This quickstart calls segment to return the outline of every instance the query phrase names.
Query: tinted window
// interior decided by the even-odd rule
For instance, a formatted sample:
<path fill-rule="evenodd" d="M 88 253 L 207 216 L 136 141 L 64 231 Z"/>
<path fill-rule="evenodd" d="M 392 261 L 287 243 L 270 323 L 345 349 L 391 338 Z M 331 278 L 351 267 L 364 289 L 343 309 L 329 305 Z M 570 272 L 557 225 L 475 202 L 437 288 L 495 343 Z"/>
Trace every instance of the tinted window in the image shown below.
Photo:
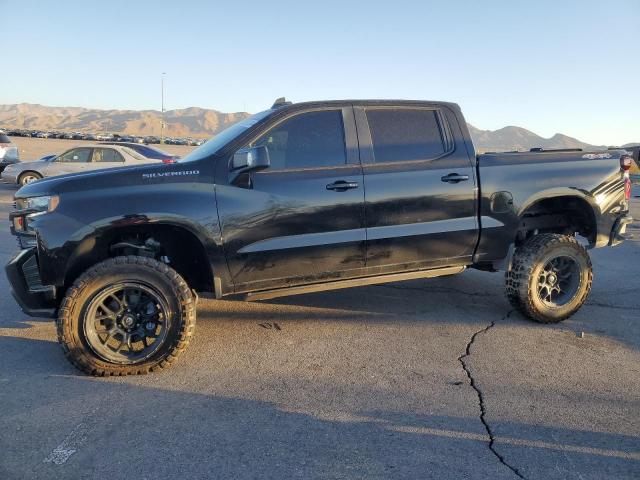
<path fill-rule="evenodd" d="M 85 163 L 89 161 L 91 150 L 90 148 L 78 148 L 69 151 L 60 156 L 57 161 L 71 163 Z"/>
<path fill-rule="evenodd" d="M 441 135 L 436 113 L 432 110 L 422 109 L 367 109 L 366 113 L 370 129 L 373 145 L 375 161 L 379 163 L 397 161 L 426 160 L 431 159 L 443 154 L 445 150 Z"/>
<path fill-rule="evenodd" d="M 124 159 L 120 153 L 113 149 L 94 148 L 93 157 L 93 162 L 124 162 Z"/>
<path fill-rule="evenodd" d="M 266 146 L 270 152 L 271 169 L 318 167 L 342 165 L 346 163 L 344 133 L 341 110 L 331 110 L 303 113 L 285 121 L 254 142 L 254 146 Z"/>

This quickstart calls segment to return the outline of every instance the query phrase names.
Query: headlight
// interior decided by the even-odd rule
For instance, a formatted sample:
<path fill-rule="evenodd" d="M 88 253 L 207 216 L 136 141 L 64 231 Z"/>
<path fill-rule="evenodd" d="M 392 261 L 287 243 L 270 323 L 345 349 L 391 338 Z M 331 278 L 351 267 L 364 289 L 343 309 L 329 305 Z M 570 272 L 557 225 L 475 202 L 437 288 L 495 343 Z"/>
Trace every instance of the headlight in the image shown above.
<path fill-rule="evenodd" d="M 34 210 L 39 213 L 51 212 L 56 209 L 59 203 L 59 196 L 41 196 L 39 197 L 34 197 L 19 199 L 16 200 L 16 203 L 19 210 Z"/>

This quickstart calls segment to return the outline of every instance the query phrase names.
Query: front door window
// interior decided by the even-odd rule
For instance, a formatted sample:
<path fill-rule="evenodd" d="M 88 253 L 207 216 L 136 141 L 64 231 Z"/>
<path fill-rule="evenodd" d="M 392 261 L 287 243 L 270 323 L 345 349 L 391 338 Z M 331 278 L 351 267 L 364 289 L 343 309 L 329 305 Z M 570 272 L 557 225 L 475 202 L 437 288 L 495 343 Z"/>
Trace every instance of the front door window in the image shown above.
<path fill-rule="evenodd" d="M 61 155 L 57 160 L 58 162 L 69 163 L 85 163 L 89 162 L 90 157 L 91 153 L 91 148 L 77 148 L 69 151 Z"/>

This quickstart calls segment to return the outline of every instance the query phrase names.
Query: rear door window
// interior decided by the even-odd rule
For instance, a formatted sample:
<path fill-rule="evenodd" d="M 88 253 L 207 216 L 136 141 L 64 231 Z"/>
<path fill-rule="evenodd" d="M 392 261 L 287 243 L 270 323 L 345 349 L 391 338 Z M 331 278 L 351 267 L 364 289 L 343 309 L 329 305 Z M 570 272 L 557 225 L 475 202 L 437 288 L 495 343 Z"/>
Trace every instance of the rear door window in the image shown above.
<path fill-rule="evenodd" d="M 436 110 L 413 108 L 385 108 L 371 109 L 367 108 L 366 113 L 373 145 L 375 163 L 410 161 L 434 159 L 446 153 L 445 146 Z"/>
<path fill-rule="evenodd" d="M 93 162 L 98 162 L 102 163 L 111 162 L 124 162 L 124 158 L 120 153 L 113 149 L 107 148 L 95 148 L 93 154 Z"/>
<path fill-rule="evenodd" d="M 70 163 L 88 163 L 91 157 L 91 148 L 77 148 L 69 151 L 58 157 L 57 161 L 61 162 Z"/>
<path fill-rule="evenodd" d="M 266 146 L 268 150 L 271 164 L 270 169 L 294 169 L 345 165 L 346 161 L 344 129 L 341 110 L 324 110 L 302 113 L 286 120 L 265 134 L 252 144 L 256 146 Z"/>

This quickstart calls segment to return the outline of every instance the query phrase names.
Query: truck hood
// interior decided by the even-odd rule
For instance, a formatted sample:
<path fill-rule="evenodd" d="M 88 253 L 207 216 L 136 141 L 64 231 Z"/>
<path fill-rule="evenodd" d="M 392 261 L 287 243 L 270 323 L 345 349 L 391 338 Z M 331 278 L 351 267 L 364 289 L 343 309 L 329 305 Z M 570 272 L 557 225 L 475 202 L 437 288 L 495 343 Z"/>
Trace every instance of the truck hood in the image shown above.
<path fill-rule="evenodd" d="M 63 194 L 67 192 L 76 192 L 109 188 L 128 187 L 139 185 L 192 182 L 196 181 L 201 174 L 200 161 L 168 164 L 157 163 L 106 169 L 57 176 L 40 180 L 24 186 L 16 192 L 15 198 L 24 198 L 49 195 Z"/>

